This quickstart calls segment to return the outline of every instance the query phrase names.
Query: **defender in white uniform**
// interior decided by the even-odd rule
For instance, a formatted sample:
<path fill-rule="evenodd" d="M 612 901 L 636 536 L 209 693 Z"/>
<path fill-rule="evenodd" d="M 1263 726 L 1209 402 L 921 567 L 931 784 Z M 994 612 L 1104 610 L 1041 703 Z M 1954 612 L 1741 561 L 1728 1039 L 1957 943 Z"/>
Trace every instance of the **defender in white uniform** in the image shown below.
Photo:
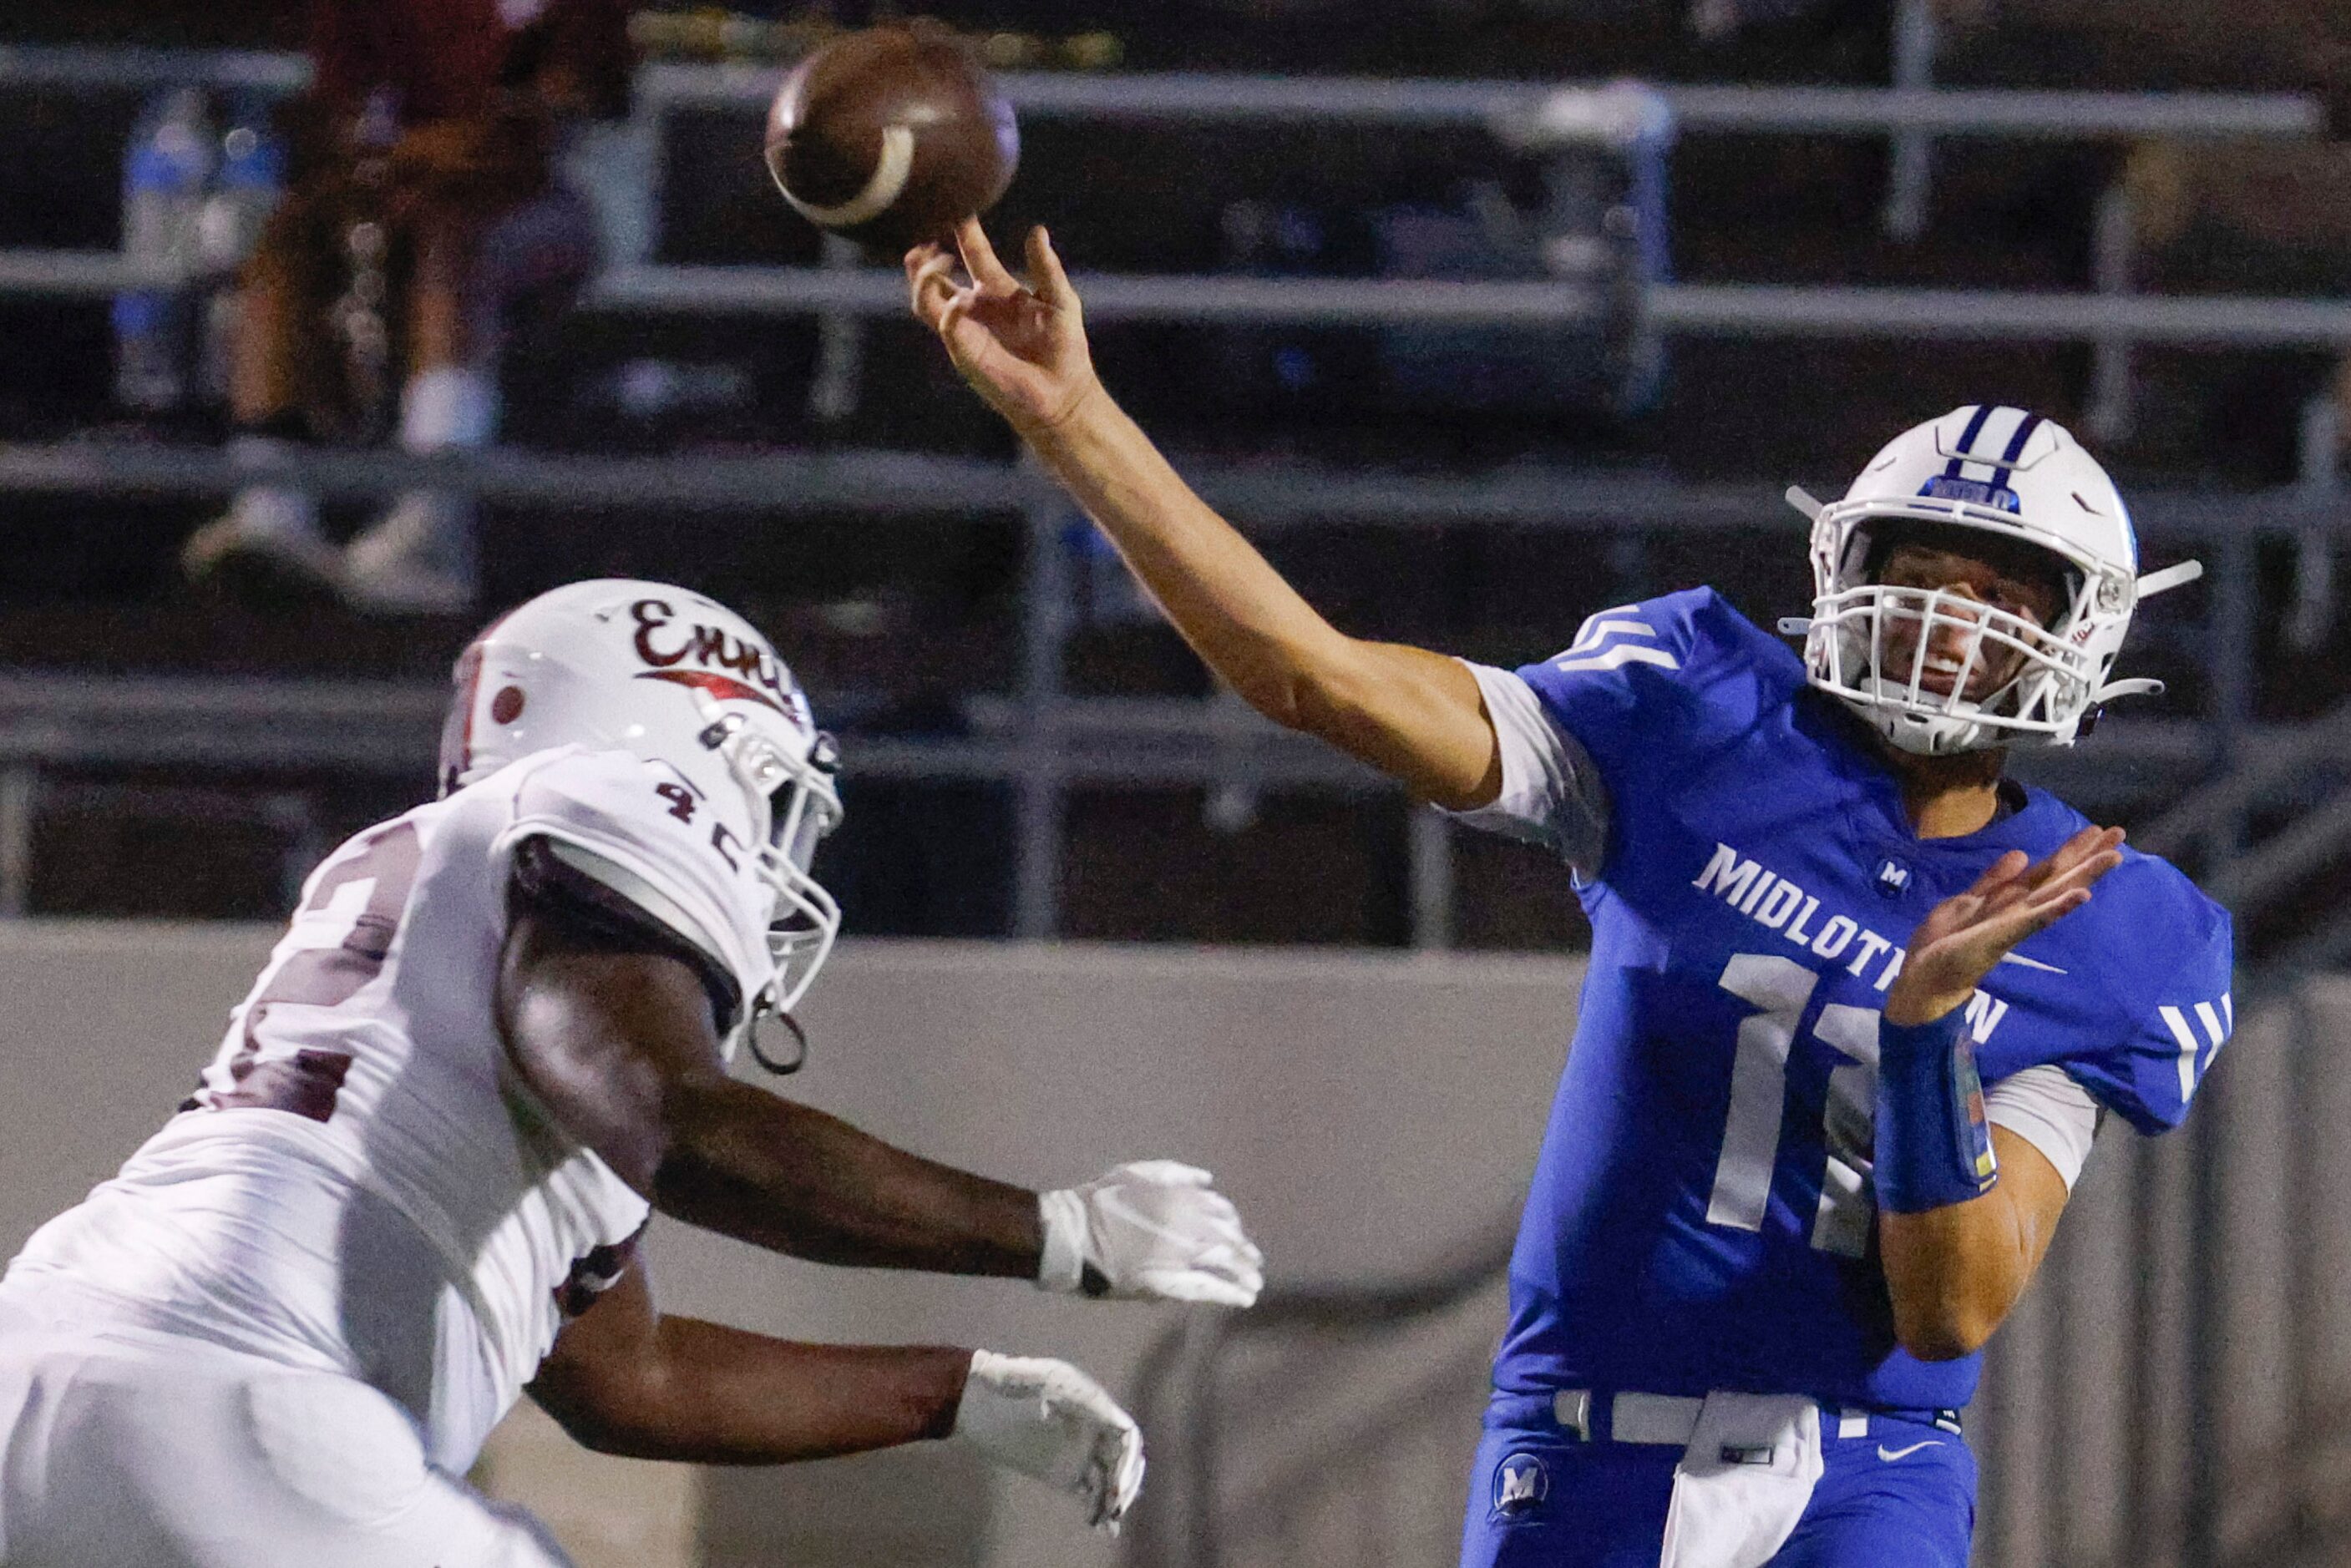
<path fill-rule="evenodd" d="M 464 657 L 443 752 L 444 797 L 350 839 L 312 873 L 298 913 L 182 1112 L 88 1199 L 39 1231 L 0 1281 L 0 1560 L 13 1565 L 489 1564 L 559 1563 L 554 1545 L 454 1480 L 526 1387 L 590 1446 L 652 1457 L 771 1463 L 952 1434 L 1081 1497 L 1095 1521 L 1114 1526 L 1141 1481 L 1134 1422 L 1076 1367 L 956 1349 L 803 1346 L 654 1313 L 635 1245 L 652 1209 L 820 1262 L 1029 1276 L 1046 1288 L 1249 1304 L 1262 1260 L 1205 1173 L 1161 1160 L 1124 1167 L 1083 1188 L 1040 1195 L 927 1163 L 726 1075 L 734 1046 L 767 1014 L 789 1015 L 830 951 L 840 912 L 807 867 L 840 815 L 831 751 L 784 665 L 750 625 L 698 595 L 656 584 L 601 580 L 554 590 L 497 622 Z"/>

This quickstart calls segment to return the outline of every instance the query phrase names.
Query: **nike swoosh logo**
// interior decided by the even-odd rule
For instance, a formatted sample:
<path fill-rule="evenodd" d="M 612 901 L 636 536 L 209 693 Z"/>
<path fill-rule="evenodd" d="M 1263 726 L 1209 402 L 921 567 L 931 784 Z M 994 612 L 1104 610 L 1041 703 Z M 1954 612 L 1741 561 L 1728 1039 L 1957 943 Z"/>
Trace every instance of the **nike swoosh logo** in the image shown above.
<path fill-rule="evenodd" d="M 2012 952 L 2001 954 L 2000 961 L 2054 974 L 2065 975 L 2069 972 L 2061 968 Z"/>
<path fill-rule="evenodd" d="M 1942 1446 L 1938 1440 L 1926 1440 L 1897 1449 L 1890 1450 L 1882 1444 L 1877 1447 L 1877 1454 L 1881 1460 L 1891 1462 L 1898 1460 L 1927 1447 Z"/>

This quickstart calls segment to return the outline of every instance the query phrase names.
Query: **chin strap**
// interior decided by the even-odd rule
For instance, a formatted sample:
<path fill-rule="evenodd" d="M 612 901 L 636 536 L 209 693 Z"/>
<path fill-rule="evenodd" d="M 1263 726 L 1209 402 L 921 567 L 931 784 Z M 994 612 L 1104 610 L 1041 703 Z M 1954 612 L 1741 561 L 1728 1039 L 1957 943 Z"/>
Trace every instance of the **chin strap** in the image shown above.
<path fill-rule="evenodd" d="M 770 1074 L 779 1076 L 794 1075 L 806 1064 L 810 1052 L 810 1043 L 804 1028 L 791 1013 L 779 1012 L 757 1012 L 745 1025 L 745 1041 L 755 1061 Z M 796 1047 L 794 1054 L 788 1058 L 773 1057 L 763 1048 L 760 1040 L 761 1025 L 770 1021 L 779 1023 L 789 1034 Z"/>

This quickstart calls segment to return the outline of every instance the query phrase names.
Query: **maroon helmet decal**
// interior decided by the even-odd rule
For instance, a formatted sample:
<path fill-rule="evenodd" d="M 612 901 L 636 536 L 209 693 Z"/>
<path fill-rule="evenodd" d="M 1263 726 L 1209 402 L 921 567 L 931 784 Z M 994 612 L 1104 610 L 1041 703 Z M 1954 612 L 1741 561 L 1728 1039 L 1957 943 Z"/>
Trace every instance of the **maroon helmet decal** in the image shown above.
<path fill-rule="evenodd" d="M 779 712 L 787 712 L 782 704 L 768 692 L 732 677 L 705 670 L 671 669 L 641 672 L 637 678 L 669 681 L 703 691 L 718 701 L 747 701 L 759 703 Z"/>
<path fill-rule="evenodd" d="M 637 601 L 630 607 L 635 628 L 632 639 L 636 654 L 654 676 L 703 689 L 724 700 L 752 700 L 790 715 L 796 703 L 788 675 L 779 660 L 754 639 L 737 638 L 723 628 L 676 620 L 674 609 L 665 601 L 649 598 Z M 676 668 L 691 661 L 700 671 L 682 671 Z"/>

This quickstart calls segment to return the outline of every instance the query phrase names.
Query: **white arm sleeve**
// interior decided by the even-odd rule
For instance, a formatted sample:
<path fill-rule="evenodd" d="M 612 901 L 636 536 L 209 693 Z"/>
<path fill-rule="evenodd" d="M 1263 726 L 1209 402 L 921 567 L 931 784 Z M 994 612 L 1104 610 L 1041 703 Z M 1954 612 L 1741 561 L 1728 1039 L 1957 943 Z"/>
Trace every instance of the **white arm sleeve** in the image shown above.
<path fill-rule="evenodd" d="M 1451 815 L 1469 826 L 1534 842 L 1550 848 L 1583 875 L 1595 874 L 1604 857 L 1610 805 L 1596 765 L 1583 746 L 1551 720 L 1532 689 L 1513 672 L 1463 660 L 1477 680 L 1498 739 L 1502 777 L 1499 795 L 1488 806 Z"/>
<path fill-rule="evenodd" d="M 2089 1156 L 2098 1126 L 2099 1109 L 2090 1094 L 2059 1065 L 2046 1064 L 2024 1069 L 1992 1085 L 1985 1092 L 1986 1115 L 1991 1125 L 2003 1127 L 2031 1144 L 2050 1161 L 2072 1190 Z"/>

